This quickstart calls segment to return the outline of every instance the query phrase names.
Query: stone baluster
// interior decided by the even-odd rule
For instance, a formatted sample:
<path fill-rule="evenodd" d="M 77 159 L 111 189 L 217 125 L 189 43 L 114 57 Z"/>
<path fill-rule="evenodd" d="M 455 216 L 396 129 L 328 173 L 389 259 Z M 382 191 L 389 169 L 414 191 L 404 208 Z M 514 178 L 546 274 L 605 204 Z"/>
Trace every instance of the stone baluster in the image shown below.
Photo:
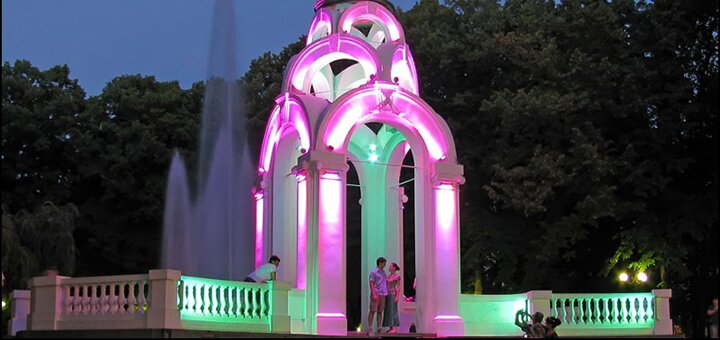
<path fill-rule="evenodd" d="M 127 312 L 130 314 L 134 314 L 136 311 L 135 289 L 135 283 L 133 282 L 128 282 L 127 285 L 127 289 L 128 293 L 126 298 L 127 300 Z"/>

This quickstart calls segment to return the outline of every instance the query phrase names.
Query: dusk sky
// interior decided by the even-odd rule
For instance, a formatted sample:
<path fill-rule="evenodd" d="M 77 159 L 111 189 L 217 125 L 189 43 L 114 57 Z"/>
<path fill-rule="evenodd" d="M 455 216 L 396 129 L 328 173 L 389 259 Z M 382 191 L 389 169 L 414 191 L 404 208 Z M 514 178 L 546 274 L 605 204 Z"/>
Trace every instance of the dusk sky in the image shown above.
<path fill-rule="evenodd" d="M 67 64 L 71 71 L 70 78 L 78 79 L 88 96 L 99 94 L 106 83 L 115 77 L 125 74 L 154 75 L 160 81 L 179 80 L 181 87 L 187 88 L 194 82 L 204 80 L 208 74 L 208 62 L 214 1 L 203 0 L 2 0 L 2 61 L 13 63 L 17 59 L 26 59 L 42 70 L 57 65 Z M 235 0 L 238 55 L 237 70 L 240 75 L 246 72 L 250 61 L 268 51 L 277 52 L 306 33 L 312 19 L 315 0 Z M 404 10 L 411 8 L 418 0 L 391 0 L 395 6 Z"/>

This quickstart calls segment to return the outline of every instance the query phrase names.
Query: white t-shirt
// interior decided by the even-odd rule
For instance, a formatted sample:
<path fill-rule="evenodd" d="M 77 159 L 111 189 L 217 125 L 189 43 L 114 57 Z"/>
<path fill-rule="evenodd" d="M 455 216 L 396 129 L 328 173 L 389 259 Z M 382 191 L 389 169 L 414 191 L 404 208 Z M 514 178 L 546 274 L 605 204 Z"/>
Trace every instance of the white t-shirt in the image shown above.
<path fill-rule="evenodd" d="M 247 276 L 259 283 L 269 281 L 271 278 L 271 274 L 276 271 L 277 266 L 271 263 L 266 263 L 258 268 L 257 270 Z"/>

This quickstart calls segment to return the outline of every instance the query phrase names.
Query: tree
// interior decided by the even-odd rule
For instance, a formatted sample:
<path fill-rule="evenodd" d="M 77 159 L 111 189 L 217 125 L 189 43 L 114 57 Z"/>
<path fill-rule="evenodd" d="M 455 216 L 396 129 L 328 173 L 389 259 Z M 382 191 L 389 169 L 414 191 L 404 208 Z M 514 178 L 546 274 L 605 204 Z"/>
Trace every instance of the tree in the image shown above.
<path fill-rule="evenodd" d="M 76 162 L 75 138 L 80 132 L 75 120 L 85 107 L 84 90 L 79 86 L 77 81 L 69 78 L 70 69 L 65 65 L 53 67 L 45 71 L 41 71 L 24 60 L 18 60 L 12 65 L 4 62 L 2 70 L 2 190 L 3 204 L 11 211 L 16 211 L 22 208 L 33 209 L 48 200 L 63 203 L 70 201 L 70 193 L 77 175 Z"/>
<path fill-rule="evenodd" d="M 247 126 L 249 147 L 252 152 L 252 159 L 257 160 L 259 156 L 261 145 L 266 123 L 273 108 L 275 99 L 279 95 L 283 81 L 283 71 L 289 63 L 291 57 L 300 52 L 305 46 L 306 40 L 305 36 L 301 36 L 298 40 L 288 45 L 278 54 L 267 52 L 261 56 L 251 61 L 249 69 L 241 79 L 246 101 Z"/>
<path fill-rule="evenodd" d="M 609 2 L 565 1 L 561 2 L 520 0 L 509 1 L 457 0 L 442 6 L 435 1 L 423 1 L 401 17 L 424 84 L 422 94 L 449 123 L 457 142 L 461 162 L 465 165 L 467 181 L 463 188 L 462 243 L 464 287 L 469 287 L 481 275 L 485 292 L 512 292 L 543 288 L 558 290 L 618 290 L 607 276 L 623 266 L 654 271 L 654 285 L 675 287 L 676 291 L 689 291 L 700 282 L 686 282 L 688 274 L 717 283 L 717 262 L 701 243 L 717 241 L 717 119 L 717 98 L 708 94 L 717 90 L 717 3 L 698 3 L 613 1 Z"/>
<path fill-rule="evenodd" d="M 31 212 L 24 209 L 15 214 L 3 213 L 3 227 L 2 231 L 3 241 L 3 265 L 10 277 L 9 287 L 25 289 L 29 279 L 34 276 L 40 275 L 43 269 L 56 269 L 62 275 L 73 275 L 76 261 L 76 248 L 73 234 L 75 229 L 78 212 L 77 207 L 72 204 L 57 206 L 51 202 L 46 202 Z"/>
<path fill-rule="evenodd" d="M 82 175 L 80 186 L 75 187 L 81 213 L 81 222 L 78 231 L 80 256 L 84 259 L 79 269 L 81 273 L 108 274 L 143 272 L 156 266 L 159 261 L 159 252 L 165 190 L 170 161 L 174 149 L 178 148 L 186 159 L 193 159 L 197 145 L 203 88 L 200 82 L 187 91 L 181 89 L 177 82 L 157 82 L 155 78 L 133 75 L 118 77 L 112 80 L 98 97 L 89 98 L 88 108 L 80 117 L 84 123 L 84 132 L 79 149 L 79 170 Z M 101 256 L 88 256 L 95 253 Z"/>

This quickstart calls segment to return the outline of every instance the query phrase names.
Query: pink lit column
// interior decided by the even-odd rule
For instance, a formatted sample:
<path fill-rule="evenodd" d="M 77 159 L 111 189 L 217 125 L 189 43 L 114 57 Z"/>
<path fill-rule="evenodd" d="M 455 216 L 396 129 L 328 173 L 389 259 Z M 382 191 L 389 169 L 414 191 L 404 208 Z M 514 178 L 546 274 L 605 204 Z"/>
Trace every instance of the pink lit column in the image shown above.
<path fill-rule="evenodd" d="M 265 203 L 264 190 L 258 187 L 253 188 L 253 195 L 255 203 L 255 247 L 254 260 L 255 268 L 257 268 L 263 264 L 265 260 L 265 256 L 264 251 L 267 249 L 264 245 L 267 231 L 264 225 L 265 221 Z"/>
<path fill-rule="evenodd" d="M 462 336 L 464 332 L 463 321 L 459 314 L 460 276 L 459 222 L 459 185 L 464 182 L 462 165 L 438 163 L 436 167 L 436 175 L 433 182 L 433 193 L 435 204 L 435 239 L 436 315 L 434 320 L 438 336 Z"/>
<path fill-rule="evenodd" d="M 344 155 L 327 152 L 312 151 L 300 157 L 298 197 L 298 207 L 306 206 L 306 215 L 298 217 L 298 289 L 304 280 L 308 308 L 307 315 L 314 316 L 310 322 L 310 329 L 312 333 L 320 335 L 347 335 L 346 298 L 346 275 L 345 264 L 346 260 L 345 217 L 345 174 L 348 168 Z M 301 268 L 302 260 L 300 250 L 305 247 L 305 267 Z M 305 237 L 301 236 L 303 225 L 302 219 L 306 221 Z M 307 240 L 306 244 L 301 245 L 302 239 Z"/>

